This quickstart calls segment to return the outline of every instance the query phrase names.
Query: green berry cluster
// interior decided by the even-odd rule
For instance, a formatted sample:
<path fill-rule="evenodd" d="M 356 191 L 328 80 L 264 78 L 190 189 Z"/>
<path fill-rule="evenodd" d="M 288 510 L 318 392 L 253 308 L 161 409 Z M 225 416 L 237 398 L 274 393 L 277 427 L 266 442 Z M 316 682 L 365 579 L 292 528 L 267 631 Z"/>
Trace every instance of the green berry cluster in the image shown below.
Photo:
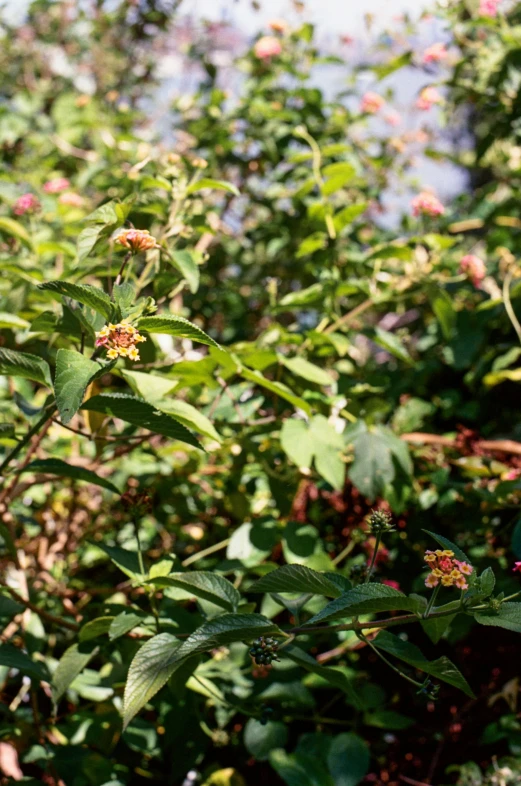
<path fill-rule="evenodd" d="M 369 520 L 369 524 L 372 534 L 374 535 L 386 532 L 394 531 L 394 528 L 392 524 L 392 516 L 388 512 L 381 510 L 373 510 L 370 515 Z"/>
<path fill-rule="evenodd" d="M 249 651 L 250 654 L 257 665 L 271 665 L 272 661 L 280 661 L 276 654 L 279 646 L 277 640 L 270 637 L 266 638 L 262 636 L 254 641 Z"/>

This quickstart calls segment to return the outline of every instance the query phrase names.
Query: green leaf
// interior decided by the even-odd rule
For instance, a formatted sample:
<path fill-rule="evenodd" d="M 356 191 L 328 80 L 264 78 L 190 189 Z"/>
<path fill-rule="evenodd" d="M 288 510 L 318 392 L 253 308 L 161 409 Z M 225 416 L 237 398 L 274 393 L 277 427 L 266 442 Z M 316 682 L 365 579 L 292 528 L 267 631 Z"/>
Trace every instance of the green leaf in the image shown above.
<path fill-rule="evenodd" d="M 414 725 L 416 721 L 412 718 L 395 711 L 389 710 L 378 710 L 374 712 L 364 714 L 364 724 L 372 727 L 384 729 L 387 731 L 401 730 L 409 728 Z"/>
<path fill-rule="evenodd" d="M 392 655 L 414 667 L 459 689 L 472 698 L 475 698 L 474 693 L 463 676 L 454 664 L 447 658 L 443 656 L 434 661 L 427 660 L 418 647 L 386 631 L 381 631 L 373 642 L 375 646 L 388 654 Z"/>
<path fill-rule="evenodd" d="M 30 236 L 25 227 L 19 222 L 9 217 L 3 216 L 0 219 L 0 233 L 6 234 L 22 242 L 22 244 L 31 249 L 33 244 Z"/>
<path fill-rule="evenodd" d="M 475 613 L 475 619 L 479 624 L 489 626 L 499 627 L 517 632 L 521 632 L 521 603 L 511 602 L 506 602 L 501 604 L 499 611 L 495 613 L 491 610 L 487 610 L 482 613 L 480 612 Z"/>
<path fill-rule="evenodd" d="M 2 329 L 21 330 L 29 327 L 30 323 L 26 320 L 15 314 L 11 314 L 4 312 L 0 312 L 0 328 Z"/>
<path fill-rule="evenodd" d="M 322 188 L 322 193 L 327 196 L 334 193 L 349 183 L 354 177 L 356 173 L 353 165 L 346 162 L 339 162 L 328 165 L 322 169 L 322 173 L 325 180 L 324 184 Z"/>
<path fill-rule="evenodd" d="M 108 295 L 102 289 L 89 285 L 81 284 L 77 284 L 61 281 L 52 281 L 39 285 L 39 289 L 66 296 L 71 298 L 95 310 L 106 318 L 110 317 L 112 310 L 112 304 Z"/>
<path fill-rule="evenodd" d="M 249 718 L 244 729 L 244 744 L 248 752 L 258 761 L 264 761 L 268 759 L 271 751 L 280 748 L 284 748 L 287 741 L 288 733 L 287 728 L 284 723 L 274 721 L 270 721 L 264 724 L 258 720 L 253 718 Z"/>
<path fill-rule="evenodd" d="M 131 551 L 115 546 L 109 546 L 96 542 L 96 546 L 109 556 L 113 563 L 128 576 L 133 579 L 138 578 L 142 579 L 143 577 L 137 552 Z"/>
<path fill-rule="evenodd" d="M 270 753 L 269 760 L 272 767 L 287 786 L 334 786 L 334 782 L 325 769 L 325 765 L 317 758 L 307 757 L 302 754 L 288 754 L 284 749 L 276 749 Z"/>
<path fill-rule="evenodd" d="M 44 680 L 48 681 L 49 677 L 47 669 L 45 665 L 33 661 L 30 656 L 10 644 L 2 644 L 0 647 L 0 666 L 4 666 L 8 668 L 18 669 L 22 674 L 37 680 Z"/>
<path fill-rule="evenodd" d="M 197 597 L 207 600 L 229 611 L 235 611 L 241 600 L 241 596 L 237 589 L 225 578 L 215 573 L 200 571 L 195 571 L 184 573 L 172 573 L 166 576 L 150 579 L 150 583 L 160 587 L 170 586 L 182 589 Z"/>
<path fill-rule="evenodd" d="M 320 303 L 323 299 L 324 293 L 324 285 L 320 283 L 316 283 L 304 289 L 294 292 L 290 292 L 281 299 L 279 305 L 282 307 L 293 307 L 306 306 Z"/>
<path fill-rule="evenodd" d="M 56 367 L 54 388 L 56 400 L 62 423 L 67 425 L 82 404 L 86 389 L 92 380 L 104 373 L 107 369 L 105 364 L 101 364 L 90 360 L 78 352 L 65 349 L 59 349 L 56 358 Z"/>
<path fill-rule="evenodd" d="M 8 595 L 0 594 L 0 618 L 9 618 L 25 610 L 25 606 L 19 603 L 12 598 Z M 0 533 L 1 534 L 3 537 L 3 533 Z"/>
<path fill-rule="evenodd" d="M 361 699 L 354 687 L 352 681 L 348 678 L 340 667 L 328 667 L 320 665 L 313 657 L 297 646 L 292 644 L 284 648 L 284 655 L 298 665 L 302 667 L 311 673 L 315 674 L 323 679 L 346 694 L 351 705 L 356 708 L 361 708 L 363 704 Z"/>
<path fill-rule="evenodd" d="M 259 614 L 242 614 L 236 613 L 221 615 L 207 622 L 193 632 L 183 643 L 178 652 L 178 657 L 183 658 L 215 649 L 225 644 L 241 641 L 248 641 L 262 635 L 282 634 L 280 630 L 276 624 Z"/>
<path fill-rule="evenodd" d="M 27 378 L 38 382 L 52 388 L 52 383 L 49 364 L 37 356 L 8 349 L 0 348 L 0 374 L 10 376 L 15 376 Z"/>
<path fill-rule="evenodd" d="M 411 461 L 407 446 L 387 429 L 380 426 L 367 427 L 365 423 L 361 421 L 347 431 L 345 435 L 347 442 L 353 445 L 355 457 L 348 474 L 350 479 L 363 495 L 372 500 L 384 494 L 387 485 L 392 483 L 396 477 L 396 464 L 407 474 L 411 473 Z"/>
<path fill-rule="evenodd" d="M 313 441 L 307 424 L 303 420 L 289 419 L 283 423 L 280 435 L 280 439 L 282 448 L 288 457 L 300 468 L 310 469 L 313 457 L 314 449 Z"/>
<path fill-rule="evenodd" d="M 326 248 L 328 242 L 326 233 L 321 231 L 317 231 L 306 237 L 299 245 L 295 255 L 296 259 L 300 259 L 317 251 Z"/>
<path fill-rule="evenodd" d="M 134 717 L 163 686 L 173 674 L 183 663 L 184 659 L 178 657 L 180 646 L 178 640 L 169 634 L 163 633 L 152 638 L 140 648 L 131 663 L 124 692 L 123 711 L 123 728 L 125 729 Z"/>
<path fill-rule="evenodd" d="M 376 326 L 373 341 L 385 349 L 391 354 L 400 360 L 410 365 L 413 365 L 413 360 L 400 339 L 394 334 Z"/>
<path fill-rule="evenodd" d="M 242 377 L 272 392 L 291 403 L 295 408 L 300 409 L 310 416 L 311 408 L 308 402 L 296 395 L 286 386 L 281 383 L 270 380 L 263 376 L 260 371 L 255 371 L 242 367 L 238 372 Z"/>
<path fill-rule="evenodd" d="M 491 567 L 487 567 L 481 575 L 479 579 L 479 587 L 480 595 L 485 598 L 490 596 L 494 590 L 496 581 L 494 573 Z"/>
<path fill-rule="evenodd" d="M 446 538 L 430 531 L 423 529 L 424 532 L 429 535 L 444 549 L 452 550 L 457 560 L 472 564 L 471 561 L 463 551 L 456 545 L 452 542 Z"/>
<path fill-rule="evenodd" d="M 441 329 L 443 336 L 446 340 L 450 340 L 454 333 L 456 326 L 456 313 L 451 299 L 445 290 L 437 289 L 431 294 L 431 303 L 433 310 Z"/>
<path fill-rule="evenodd" d="M 167 259 L 175 266 L 182 276 L 187 282 L 192 293 L 196 293 L 199 287 L 200 275 L 200 270 L 194 258 L 194 255 L 188 250 L 171 251 L 171 258 L 167 256 Z"/>
<path fill-rule="evenodd" d="M 133 391 L 140 397 L 154 404 L 173 391 L 178 384 L 178 380 L 154 374 L 124 369 L 118 371 L 129 385 Z"/>
<path fill-rule="evenodd" d="M 319 622 L 337 620 L 364 614 L 368 614 L 394 610 L 418 611 L 418 599 L 410 598 L 399 591 L 384 584 L 369 583 L 360 585 L 349 590 L 332 601 L 317 614 L 305 623 L 308 625 L 315 624 Z"/>
<path fill-rule="evenodd" d="M 300 357 L 289 358 L 279 355 L 279 361 L 289 370 L 294 374 L 310 382 L 323 386 L 330 386 L 334 384 L 334 381 L 329 373 L 312 363 Z"/>
<path fill-rule="evenodd" d="M 201 329 L 188 320 L 178 316 L 172 315 L 165 315 L 163 316 L 156 316 L 142 317 L 137 324 L 137 329 L 151 333 L 155 333 L 175 336 L 181 338 L 186 338 L 196 342 L 221 349 L 221 347 Z"/>
<path fill-rule="evenodd" d="M 76 677 L 78 676 L 97 653 L 99 649 L 87 644 L 74 644 L 66 650 L 61 658 L 53 675 L 51 686 L 54 705 L 58 703 Z"/>
<path fill-rule="evenodd" d="M 433 609 L 434 612 L 454 610 L 454 614 L 445 616 L 435 617 L 431 617 L 421 620 L 421 624 L 423 629 L 432 641 L 437 644 L 456 616 L 461 609 L 461 605 L 459 600 L 457 600 Z M 427 602 L 424 598 L 425 606 L 426 607 Z"/>
<path fill-rule="evenodd" d="M 197 440 L 183 425 L 173 418 L 160 411 L 155 407 L 141 399 L 126 394 L 112 393 L 98 395 L 90 398 L 82 405 L 81 409 L 98 412 L 118 418 L 134 425 L 188 444 L 198 448 L 202 449 Z"/>
<path fill-rule="evenodd" d="M 255 593 L 288 592 L 317 594 L 335 598 L 339 597 L 342 593 L 341 589 L 323 574 L 299 564 L 291 564 L 279 568 L 269 573 L 253 584 L 249 591 Z"/>
<path fill-rule="evenodd" d="M 337 735 L 333 739 L 327 757 L 327 761 L 330 773 L 332 775 L 335 786 L 356 786 L 364 778 L 368 771 L 370 759 L 368 746 L 358 735 L 349 732 Z"/>
<path fill-rule="evenodd" d="M 78 636 L 80 642 L 88 641 L 107 634 L 114 619 L 114 616 L 103 616 L 89 621 L 81 627 Z"/>
<path fill-rule="evenodd" d="M 113 286 L 113 298 L 115 303 L 118 308 L 121 315 L 121 319 L 127 318 L 135 305 L 136 297 L 135 288 L 129 283 L 125 282 L 121 284 Z"/>
<path fill-rule="evenodd" d="M 222 443 L 222 438 L 214 427 L 209 418 L 190 404 L 182 400 L 166 399 L 156 399 L 153 404 L 160 410 L 172 416 L 179 422 L 199 433 L 217 441 Z"/>
<path fill-rule="evenodd" d="M 236 196 L 240 196 L 239 190 L 231 182 L 207 178 L 202 178 L 188 187 L 186 191 L 187 195 L 192 194 L 204 189 L 223 190 L 228 192 Z"/>
<path fill-rule="evenodd" d="M 143 622 L 143 615 L 132 612 L 123 612 L 113 618 L 108 631 L 110 640 L 113 641 L 129 632 Z"/>
<path fill-rule="evenodd" d="M 344 438 L 338 434 L 324 415 L 317 415 L 310 421 L 310 435 L 314 448 L 316 471 L 336 490 L 342 490 L 345 482 L 345 464 L 341 456 L 344 446 Z"/>
<path fill-rule="evenodd" d="M 51 474 L 62 477 L 66 477 L 87 482 L 109 490 L 120 496 L 121 492 L 112 482 L 96 473 L 87 469 L 69 464 L 59 459 L 37 459 L 32 462 L 21 471 L 24 472 L 29 472 Z"/>
<path fill-rule="evenodd" d="M 333 221 L 336 232 L 340 233 L 345 227 L 350 225 L 353 221 L 367 209 L 368 203 L 365 202 L 347 206 L 338 211 L 333 217 Z"/>

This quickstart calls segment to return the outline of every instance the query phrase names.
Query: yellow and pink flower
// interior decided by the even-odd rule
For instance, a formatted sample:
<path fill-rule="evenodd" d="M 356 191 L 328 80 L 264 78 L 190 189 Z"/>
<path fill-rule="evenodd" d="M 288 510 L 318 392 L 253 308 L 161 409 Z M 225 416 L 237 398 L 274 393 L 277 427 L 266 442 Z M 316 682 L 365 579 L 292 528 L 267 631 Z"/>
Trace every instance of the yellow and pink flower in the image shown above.
<path fill-rule="evenodd" d="M 473 567 L 467 562 L 455 559 L 454 553 L 451 549 L 438 550 L 433 551 L 429 550 L 425 553 L 424 560 L 429 566 L 430 571 L 425 580 L 425 585 L 429 588 L 437 587 L 441 583 L 442 586 L 449 587 L 454 586 L 459 589 L 464 590 L 468 589 L 468 583 L 466 577 L 473 573 Z"/>
<path fill-rule="evenodd" d="M 421 215 L 426 215 L 432 217 L 436 217 L 445 214 L 445 209 L 443 205 L 435 195 L 428 191 L 423 191 L 414 198 L 411 203 L 413 216 L 418 217 Z"/>
<path fill-rule="evenodd" d="M 116 324 L 109 323 L 96 333 L 96 338 L 95 347 L 104 347 L 107 351 L 107 357 L 112 360 L 122 357 L 128 357 L 130 360 L 135 361 L 140 359 L 139 353 L 136 344 L 146 341 L 146 338 L 140 334 L 138 330 L 131 325 L 128 320 L 124 319 L 120 323 Z"/>
<path fill-rule="evenodd" d="M 381 110 L 385 103 L 384 98 L 377 93 L 370 91 L 363 95 L 360 108 L 362 113 L 369 114 L 375 114 Z"/>

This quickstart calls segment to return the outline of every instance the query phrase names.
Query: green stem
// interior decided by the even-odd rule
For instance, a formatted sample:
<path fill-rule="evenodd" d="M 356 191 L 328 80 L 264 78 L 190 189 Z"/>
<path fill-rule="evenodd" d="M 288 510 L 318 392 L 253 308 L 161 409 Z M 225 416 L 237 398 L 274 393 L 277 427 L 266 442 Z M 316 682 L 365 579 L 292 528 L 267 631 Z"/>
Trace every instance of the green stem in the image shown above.
<path fill-rule="evenodd" d="M 137 522 L 133 521 L 134 531 L 138 549 L 138 558 L 140 570 L 142 575 L 145 576 L 146 574 L 143 558 L 140 541 L 139 534 L 139 530 Z"/>
<path fill-rule="evenodd" d="M 11 462 L 24 448 L 35 434 L 37 434 L 52 416 L 56 410 L 54 402 L 44 409 L 44 414 L 11 451 L 0 465 L 0 475 L 2 475 L 5 469 Z M 52 406 L 52 408 L 49 413 L 50 406 Z"/>
<path fill-rule="evenodd" d="M 307 626 L 295 627 L 287 632 L 292 635 L 306 634 L 312 632 L 325 632 L 344 631 L 349 630 L 360 631 L 366 629 L 382 628 L 384 629 L 403 624 L 408 624 L 418 622 L 420 618 L 415 614 L 408 614 L 367 622 L 361 622 L 357 621 L 349 624 L 342 624 L 331 626 Z M 431 613 L 430 618 L 441 617 L 455 614 L 454 609 Z M 487 605 L 482 607 L 475 607 L 468 610 L 473 611 L 482 608 L 488 608 Z"/>
<path fill-rule="evenodd" d="M 381 542 L 382 537 L 382 533 L 378 532 L 375 537 L 375 545 L 369 568 L 364 583 L 369 583 L 371 578 L 376 560 L 377 553 Z"/>
<path fill-rule="evenodd" d="M 434 589 L 432 593 L 427 606 L 423 615 L 424 619 L 428 617 L 433 606 L 440 589 L 441 585 L 438 584 Z"/>
<path fill-rule="evenodd" d="M 367 644 L 383 662 L 387 665 L 400 676 L 407 681 L 414 685 L 415 687 L 422 688 L 423 684 L 414 679 L 403 672 L 384 656 L 372 643 L 366 637 L 359 633 L 359 638 Z"/>

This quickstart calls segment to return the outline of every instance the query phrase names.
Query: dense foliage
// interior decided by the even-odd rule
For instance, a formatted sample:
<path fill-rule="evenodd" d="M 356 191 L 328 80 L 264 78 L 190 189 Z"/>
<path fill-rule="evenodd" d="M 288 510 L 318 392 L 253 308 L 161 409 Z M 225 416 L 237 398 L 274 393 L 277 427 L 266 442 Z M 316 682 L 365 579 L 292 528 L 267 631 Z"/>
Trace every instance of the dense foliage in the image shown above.
<path fill-rule="evenodd" d="M 23 23 L 2 23 L 0 106 L 0 438 L 1 644 L 0 772 L 5 782 L 83 786 L 286 784 L 290 786 L 356 786 L 359 782 L 493 784 L 518 783 L 521 771 L 518 646 L 521 629 L 521 431 L 516 419 L 521 349 L 518 203 L 521 189 L 521 5 L 493 0 L 445 2 L 415 25 L 407 19 L 356 61 L 321 51 L 312 25 L 275 20 L 234 60 L 233 91 L 210 25 L 197 29 L 184 55 L 202 74 L 196 91 L 178 98 L 158 125 L 154 107 L 161 102 L 156 64 L 187 32 L 177 17 L 179 3 L 73 3 L 34 0 Z M 449 160 L 464 172 L 468 188 L 446 205 L 419 177 L 413 161 L 420 153 L 443 172 Z M 396 79 L 424 76 L 410 109 L 410 130 L 392 105 Z M 344 81 L 337 97 L 323 87 L 341 68 Z M 389 215 L 389 194 L 404 193 L 403 212 Z M 424 117 L 450 119 L 449 134 Z"/>

